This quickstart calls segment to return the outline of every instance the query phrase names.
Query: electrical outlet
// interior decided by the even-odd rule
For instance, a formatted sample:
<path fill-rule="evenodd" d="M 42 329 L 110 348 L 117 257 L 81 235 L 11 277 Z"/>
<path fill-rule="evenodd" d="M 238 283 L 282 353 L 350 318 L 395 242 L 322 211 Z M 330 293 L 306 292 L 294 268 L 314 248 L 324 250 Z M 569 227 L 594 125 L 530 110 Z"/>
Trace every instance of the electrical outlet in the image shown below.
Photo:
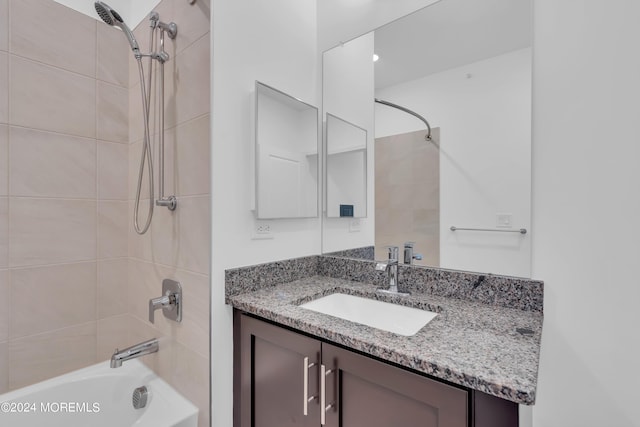
<path fill-rule="evenodd" d="M 270 223 L 266 222 L 257 222 L 251 238 L 254 240 L 274 239 L 272 232 L 272 228 Z"/>
<path fill-rule="evenodd" d="M 349 232 L 360 232 L 361 230 L 361 222 L 359 218 L 354 218 L 356 219 L 351 219 L 349 222 Z"/>
<path fill-rule="evenodd" d="M 502 228 L 511 228 L 512 226 L 512 214 L 502 214 L 498 213 L 500 214 L 496 214 L 496 226 Z"/>

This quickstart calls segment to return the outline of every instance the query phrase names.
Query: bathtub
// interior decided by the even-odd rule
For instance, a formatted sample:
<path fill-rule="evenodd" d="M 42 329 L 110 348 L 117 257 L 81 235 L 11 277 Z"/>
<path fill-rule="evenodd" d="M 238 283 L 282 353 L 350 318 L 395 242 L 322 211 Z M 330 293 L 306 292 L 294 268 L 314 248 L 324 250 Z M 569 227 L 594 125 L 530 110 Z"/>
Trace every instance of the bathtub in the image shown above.
<path fill-rule="evenodd" d="M 131 360 L 123 363 L 122 367 L 114 369 L 109 367 L 109 362 L 104 362 L 26 387 L 0 395 L 0 426 L 15 427 L 129 427 L 197 427 L 198 409 L 138 360 Z M 149 392 L 146 407 L 135 410 L 132 403 L 133 390 L 141 386 L 146 386 Z"/>

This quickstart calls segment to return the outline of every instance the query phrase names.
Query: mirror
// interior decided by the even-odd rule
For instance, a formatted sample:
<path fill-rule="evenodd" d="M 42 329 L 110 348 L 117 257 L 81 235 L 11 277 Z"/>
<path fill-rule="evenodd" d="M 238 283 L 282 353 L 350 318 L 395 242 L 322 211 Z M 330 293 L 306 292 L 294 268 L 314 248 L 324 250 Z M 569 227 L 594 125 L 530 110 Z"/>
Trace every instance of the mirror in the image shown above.
<path fill-rule="evenodd" d="M 255 140 L 256 175 L 256 214 L 258 219 L 302 218 L 318 216 L 318 109 L 270 86 L 256 81 Z"/>
<path fill-rule="evenodd" d="M 326 217 L 366 217 L 366 191 L 367 133 L 365 129 L 331 114 L 327 112 L 326 119 L 326 146 L 325 155 L 327 191 L 326 200 Z"/>
<path fill-rule="evenodd" d="M 386 259 L 385 245 L 400 246 L 401 252 L 405 242 L 413 242 L 414 264 L 525 277 L 530 277 L 531 139 L 531 80 L 532 6 L 530 0 L 443 0 L 323 53 L 323 111 L 328 112 L 337 96 L 344 102 L 366 104 L 374 116 L 374 125 L 364 128 L 372 134 L 368 148 L 375 165 L 368 179 L 375 208 L 361 224 L 366 237 L 344 224 L 341 233 L 323 234 L 324 253 L 374 246 L 376 259 Z M 374 99 L 391 102 L 426 118 L 432 129 L 432 142 L 424 141 L 427 130 L 425 123 L 407 112 L 378 103 Z M 358 72 L 348 72 L 354 66 L 352 57 L 355 45 L 360 46 Z M 369 72 L 373 77 L 367 92 L 362 89 L 362 80 L 369 81 Z M 337 220 L 325 217 L 324 221 L 330 224 Z M 368 233 L 367 221 L 375 222 Z"/>

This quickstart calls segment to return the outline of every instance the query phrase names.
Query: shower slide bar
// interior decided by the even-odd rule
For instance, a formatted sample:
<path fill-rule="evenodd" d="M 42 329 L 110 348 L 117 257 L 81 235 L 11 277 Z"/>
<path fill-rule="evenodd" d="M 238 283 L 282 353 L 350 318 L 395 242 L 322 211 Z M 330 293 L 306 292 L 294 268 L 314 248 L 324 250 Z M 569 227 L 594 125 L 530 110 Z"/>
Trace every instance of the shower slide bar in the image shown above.
<path fill-rule="evenodd" d="M 452 226 L 450 228 L 451 231 L 475 231 L 498 232 L 505 232 L 525 234 L 528 232 L 525 228 L 517 229 L 499 229 L 477 228 L 463 228 Z"/>
<path fill-rule="evenodd" d="M 422 121 L 427 127 L 427 135 L 425 135 L 425 141 L 432 142 L 431 127 L 427 120 L 422 116 L 415 112 L 407 108 L 394 103 L 376 98 L 374 98 L 374 102 L 378 103 L 394 108 L 398 109 L 415 117 Z"/>

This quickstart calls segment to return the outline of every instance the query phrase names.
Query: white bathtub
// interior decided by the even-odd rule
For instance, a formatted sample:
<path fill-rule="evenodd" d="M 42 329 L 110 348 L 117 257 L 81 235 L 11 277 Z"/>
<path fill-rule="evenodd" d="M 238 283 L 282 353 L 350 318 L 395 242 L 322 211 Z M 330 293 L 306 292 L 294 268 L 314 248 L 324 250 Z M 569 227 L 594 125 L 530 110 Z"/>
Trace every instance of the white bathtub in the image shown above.
<path fill-rule="evenodd" d="M 197 427 L 198 409 L 138 360 L 131 360 L 123 363 L 122 367 L 113 369 L 109 367 L 109 362 L 104 362 L 8 393 L 0 395 L 0 426 L 13 427 L 129 427 Z M 135 388 L 145 385 L 149 392 L 146 408 L 134 409 L 132 403 L 132 395 Z"/>

